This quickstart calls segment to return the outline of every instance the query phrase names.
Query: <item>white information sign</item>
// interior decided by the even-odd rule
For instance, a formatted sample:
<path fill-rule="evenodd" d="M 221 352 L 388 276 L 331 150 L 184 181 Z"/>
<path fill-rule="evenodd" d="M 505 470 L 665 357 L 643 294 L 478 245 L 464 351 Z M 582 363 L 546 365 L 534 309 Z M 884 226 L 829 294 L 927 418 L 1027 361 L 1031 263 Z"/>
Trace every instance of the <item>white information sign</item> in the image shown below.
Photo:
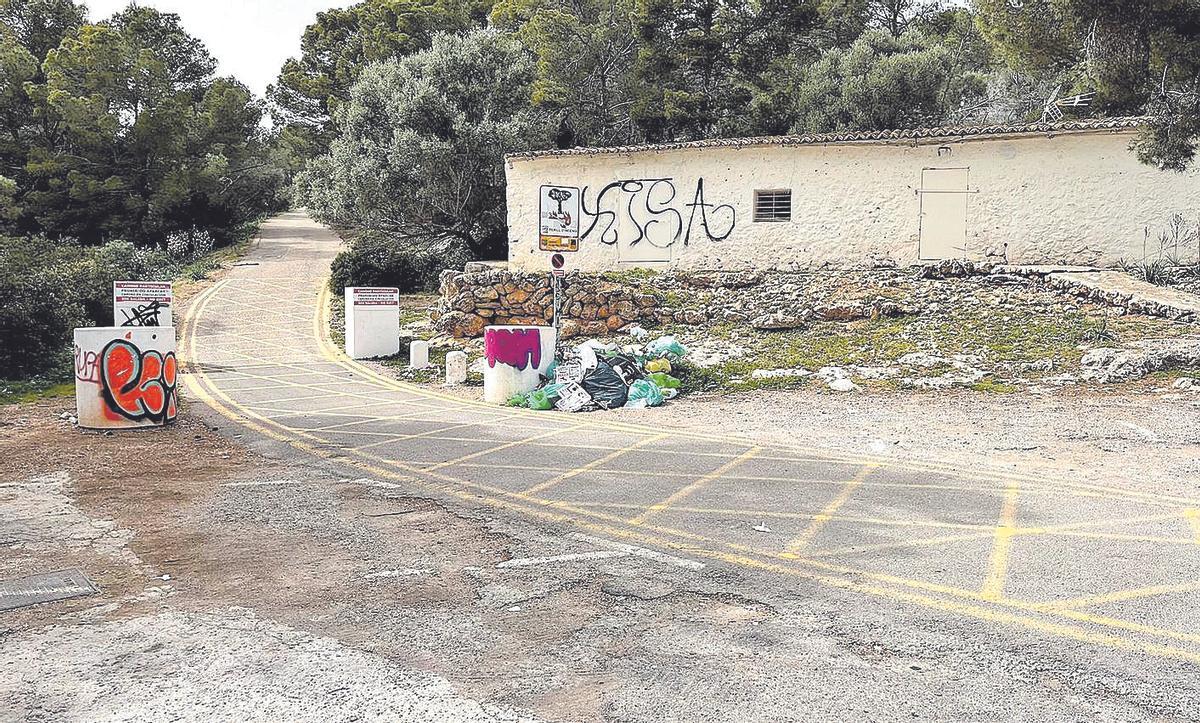
<path fill-rule="evenodd" d="M 574 252 L 579 250 L 581 205 L 580 200 L 580 190 L 574 187 L 556 186 L 542 186 L 540 190 L 539 245 L 541 250 L 555 252 Z"/>
<path fill-rule="evenodd" d="M 346 327 L 345 332 L 346 352 L 351 358 L 361 359 L 391 356 L 399 353 L 399 289 L 387 287 L 346 287 L 345 294 Z"/>
<path fill-rule="evenodd" d="M 114 281 L 113 288 L 114 325 L 120 327 L 173 327 L 172 307 L 173 303 L 173 290 L 170 282 Z"/>

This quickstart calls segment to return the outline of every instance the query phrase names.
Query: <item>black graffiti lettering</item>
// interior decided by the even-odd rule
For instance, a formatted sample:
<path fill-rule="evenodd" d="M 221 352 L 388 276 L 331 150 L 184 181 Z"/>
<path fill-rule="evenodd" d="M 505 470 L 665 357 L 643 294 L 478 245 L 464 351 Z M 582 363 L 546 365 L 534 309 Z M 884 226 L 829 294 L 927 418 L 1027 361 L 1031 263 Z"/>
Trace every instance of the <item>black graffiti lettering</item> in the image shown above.
<path fill-rule="evenodd" d="M 684 239 L 684 246 L 689 244 L 696 217 L 696 210 L 700 208 L 700 221 L 708 239 L 712 241 L 722 241 L 729 237 L 736 225 L 736 211 L 730 204 L 716 205 L 706 203 L 704 193 L 704 182 L 701 178 L 697 184 L 696 192 L 693 202 L 687 205 L 691 208 L 687 233 Z M 723 210 L 729 211 L 729 225 L 723 234 L 714 232 L 710 223 L 710 208 L 715 216 Z"/>
<path fill-rule="evenodd" d="M 628 217 L 633 224 L 637 231 L 637 236 L 630 241 L 628 245 L 631 247 L 635 246 L 645 238 L 645 230 L 642 224 L 638 220 L 634 212 L 634 204 L 644 187 L 643 183 L 639 180 L 627 181 L 622 185 L 622 191 L 628 195 L 627 210 Z"/>
<path fill-rule="evenodd" d="M 589 187 L 584 187 L 581 198 L 581 209 L 584 216 L 591 217 L 591 222 L 583 232 L 582 238 L 587 239 L 600 225 L 599 241 L 606 245 L 622 244 L 633 247 L 644 241 L 658 248 L 669 248 L 682 239 L 684 246 L 690 244 L 694 229 L 702 229 L 709 241 L 723 241 L 731 235 L 736 226 L 736 210 L 729 204 L 716 205 L 706 202 L 703 178 L 698 180 L 692 203 L 684 204 L 690 214 L 685 225 L 682 212 L 673 205 L 678 195 L 672 178 L 644 178 L 614 181 L 603 187 L 589 208 Z M 622 239 L 621 216 L 627 217 L 631 226 Z M 665 229 L 665 234 L 655 232 L 657 228 Z"/>
<path fill-rule="evenodd" d="M 130 309 L 122 309 L 125 319 L 121 327 L 161 327 L 160 314 L 166 306 L 160 301 L 154 301 L 147 304 L 134 307 Z"/>
<path fill-rule="evenodd" d="M 616 181 L 605 186 L 597 195 L 595 205 L 592 210 L 587 209 L 588 187 L 583 188 L 581 198 L 581 211 L 583 215 L 592 217 L 592 222 L 582 234 L 582 238 L 587 238 L 601 221 L 602 218 L 607 217 L 606 224 L 600 235 L 600 242 L 607 245 L 615 245 L 619 239 L 619 232 L 614 228 L 618 219 L 618 212 L 601 210 L 606 196 L 614 189 L 622 188 L 624 181 Z"/>
<path fill-rule="evenodd" d="M 683 224 L 682 215 L 675 209 L 670 206 L 677 194 L 675 187 L 669 179 L 659 179 L 652 182 L 646 194 L 645 201 L 645 207 L 648 213 L 652 216 L 645 225 L 645 231 L 652 244 L 665 248 L 674 244 L 680 237 L 683 231 Z M 658 216 L 671 216 L 675 217 L 674 232 L 667 243 L 662 245 L 654 244 L 653 235 L 649 232 L 653 226 L 665 222 Z M 651 206 L 654 199 L 655 190 L 663 187 L 670 192 L 668 196 L 661 201 L 660 207 L 656 209 Z"/>

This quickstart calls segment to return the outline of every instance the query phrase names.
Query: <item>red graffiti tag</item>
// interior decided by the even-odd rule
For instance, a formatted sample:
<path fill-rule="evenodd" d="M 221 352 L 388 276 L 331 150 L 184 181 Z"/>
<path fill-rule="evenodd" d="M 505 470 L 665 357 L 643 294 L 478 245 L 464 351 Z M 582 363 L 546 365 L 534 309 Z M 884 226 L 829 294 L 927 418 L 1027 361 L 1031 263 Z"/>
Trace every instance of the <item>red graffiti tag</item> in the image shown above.
<path fill-rule="evenodd" d="M 156 351 L 141 352 L 131 341 L 120 339 L 109 343 L 101 353 L 100 376 L 103 397 L 109 409 L 121 417 L 134 421 L 147 420 L 158 423 L 175 420 L 177 413 L 177 361 L 173 351 L 164 355 Z"/>
<path fill-rule="evenodd" d="M 485 353 L 489 366 L 493 368 L 499 363 L 508 365 L 522 371 L 530 367 L 537 368 L 541 366 L 541 346 L 540 331 L 536 329 L 487 329 L 485 336 Z"/>

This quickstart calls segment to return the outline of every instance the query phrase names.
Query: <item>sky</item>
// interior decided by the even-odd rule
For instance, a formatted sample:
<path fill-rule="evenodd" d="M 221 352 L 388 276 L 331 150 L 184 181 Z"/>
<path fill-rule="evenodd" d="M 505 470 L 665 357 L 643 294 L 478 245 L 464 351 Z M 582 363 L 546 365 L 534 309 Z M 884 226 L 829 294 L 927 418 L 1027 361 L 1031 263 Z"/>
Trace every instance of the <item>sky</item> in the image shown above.
<path fill-rule="evenodd" d="M 220 63 L 219 73 L 236 77 L 261 96 L 268 85 L 275 80 L 284 61 L 299 54 L 301 37 L 305 28 L 314 21 L 318 12 L 331 8 L 350 6 L 355 0 L 140 0 L 137 4 L 180 15 L 184 27 L 193 35 L 201 39 Z M 84 0 L 90 10 L 92 20 L 104 19 L 130 4 L 129 0 Z"/>

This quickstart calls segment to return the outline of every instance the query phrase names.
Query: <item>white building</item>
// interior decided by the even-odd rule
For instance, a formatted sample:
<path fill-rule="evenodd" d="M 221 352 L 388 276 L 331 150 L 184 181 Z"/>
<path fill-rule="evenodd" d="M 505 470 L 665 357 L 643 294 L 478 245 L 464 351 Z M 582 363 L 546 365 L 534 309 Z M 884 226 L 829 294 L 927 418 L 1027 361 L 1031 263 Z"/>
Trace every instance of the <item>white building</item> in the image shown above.
<path fill-rule="evenodd" d="M 1123 260 L 1141 260 L 1149 227 L 1151 254 L 1158 251 L 1157 232 L 1177 213 L 1195 220 L 1200 209 L 1200 172 L 1164 172 L 1141 164 L 1129 149 L 1139 119 L 1107 119 L 1044 124 L 736 139 L 601 149 L 576 149 L 515 154 L 506 158 L 511 267 L 546 271 L 553 248 L 574 243 L 540 243 L 545 186 L 579 190 L 567 203 L 564 222 L 578 203 L 578 251 L 564 253 L 568 268 L 599 271 L 638 266 L 717 269 L 849 266 L 889 259 L 901 265 L 948 258 L 988 259 L 1010 263 L 1115 266 Z"/>

